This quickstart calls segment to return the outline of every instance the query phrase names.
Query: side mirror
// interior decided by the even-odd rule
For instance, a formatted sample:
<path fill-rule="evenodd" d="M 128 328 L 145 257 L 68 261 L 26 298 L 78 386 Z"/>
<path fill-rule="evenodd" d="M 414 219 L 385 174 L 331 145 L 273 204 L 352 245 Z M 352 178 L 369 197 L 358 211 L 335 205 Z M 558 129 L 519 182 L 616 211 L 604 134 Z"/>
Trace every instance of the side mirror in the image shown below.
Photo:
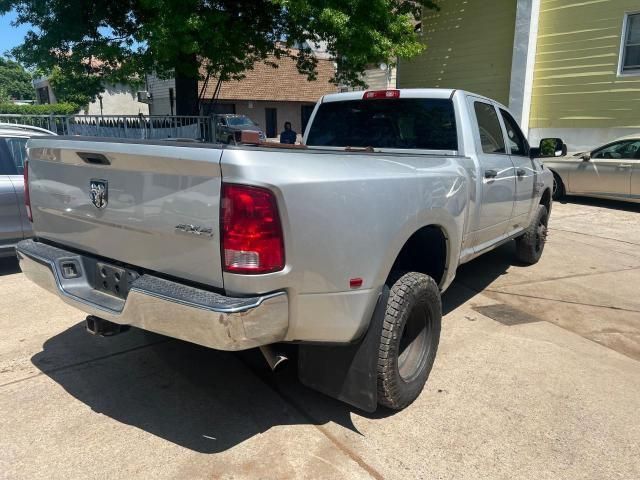
<path fill-rule="evenodd" d="M 531 148 L 531 158 L 549 158 L 566 156 L 567 152 L 567 147 L 565 143 L 559 138 L 546 138 L 541 140 L 539 148 Z"/>
<path fill-rule="evenodd" d="M 581 155 L 581 159 L 586 162 L 590 161 L 591 159 L 591 153 L 589 152 L 587 152 Z"/>

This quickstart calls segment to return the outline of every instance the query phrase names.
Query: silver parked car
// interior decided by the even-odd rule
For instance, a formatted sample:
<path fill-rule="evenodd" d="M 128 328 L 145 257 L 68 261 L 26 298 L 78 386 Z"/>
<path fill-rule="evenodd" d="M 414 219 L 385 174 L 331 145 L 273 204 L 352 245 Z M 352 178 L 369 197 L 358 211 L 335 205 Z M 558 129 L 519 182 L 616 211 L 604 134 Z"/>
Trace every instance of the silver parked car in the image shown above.
<path fill-rule="evenodd" d="M 11 124 L 0 124 L 0 257 L 15 256 L 15 245 L 21 240 L 31 236 L 31 225 L 29 221 L 24 203 L 24 190 L 23 171 L 26 154 L 26 142 L 30 137 L 55 134 L 47 130 L 31 126 Z"/>
<path fill-rule="evenodd" d="M 554 173 L 554 199 L 558 199 L 566 195 L 576 195 L 636 202 L 640 203 L 640 133 L 618 139 L 588 152 L 582 152 L 563 158 L 550 158 L 543 163 Z"/>

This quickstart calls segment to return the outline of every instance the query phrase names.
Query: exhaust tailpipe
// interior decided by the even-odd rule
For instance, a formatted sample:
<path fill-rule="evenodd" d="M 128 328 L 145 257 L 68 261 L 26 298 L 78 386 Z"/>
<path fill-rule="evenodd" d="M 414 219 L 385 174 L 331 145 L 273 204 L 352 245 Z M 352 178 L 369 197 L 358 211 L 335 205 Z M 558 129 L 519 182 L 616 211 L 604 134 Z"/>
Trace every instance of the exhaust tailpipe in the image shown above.
<path fill-rule="evenodd" d="M 288 357 L 280 353 L 275 351 L 271 345 L 266 345 L 259 347 L 265 359 L 273 372 L 278 366 L 288 361 Z"/>
<path fill-rule="evenodd" d="M 88 315 L 85 320 L 86 324 L 86 328 L 88 332 L 94 335 L 106 337 L 115 335 L 127 331 L 130 327 L 127 325 L 121 325 L 114 323 L 93 315 Z"/>

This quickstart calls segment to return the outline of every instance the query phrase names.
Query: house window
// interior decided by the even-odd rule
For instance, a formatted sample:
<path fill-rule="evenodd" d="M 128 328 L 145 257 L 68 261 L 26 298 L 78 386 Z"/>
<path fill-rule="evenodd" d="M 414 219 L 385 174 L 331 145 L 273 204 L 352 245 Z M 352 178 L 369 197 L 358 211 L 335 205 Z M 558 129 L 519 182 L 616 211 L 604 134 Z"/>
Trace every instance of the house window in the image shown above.
<path fill-rule="evenodd" d="M 620 73 L 636 73 L 640 74 L 640 12 L 633 14 L 627 14 L 625 18 L 623 33 L 621 59 Z"/>

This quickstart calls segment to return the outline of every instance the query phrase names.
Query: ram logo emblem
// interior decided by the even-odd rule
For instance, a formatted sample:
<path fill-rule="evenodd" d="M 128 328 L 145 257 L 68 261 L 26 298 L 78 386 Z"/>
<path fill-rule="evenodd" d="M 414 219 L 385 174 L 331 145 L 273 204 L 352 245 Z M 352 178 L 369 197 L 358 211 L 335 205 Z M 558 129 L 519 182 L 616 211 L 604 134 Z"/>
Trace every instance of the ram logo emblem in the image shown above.
<path fill-rule="evenodd" d="M 89 194 L 91 201 L 95 207 L 99 209 L 103 209 L 107 206 L 108 202 L 108 183 L 106 180 L 90 179 L 90 190 Z"/>

